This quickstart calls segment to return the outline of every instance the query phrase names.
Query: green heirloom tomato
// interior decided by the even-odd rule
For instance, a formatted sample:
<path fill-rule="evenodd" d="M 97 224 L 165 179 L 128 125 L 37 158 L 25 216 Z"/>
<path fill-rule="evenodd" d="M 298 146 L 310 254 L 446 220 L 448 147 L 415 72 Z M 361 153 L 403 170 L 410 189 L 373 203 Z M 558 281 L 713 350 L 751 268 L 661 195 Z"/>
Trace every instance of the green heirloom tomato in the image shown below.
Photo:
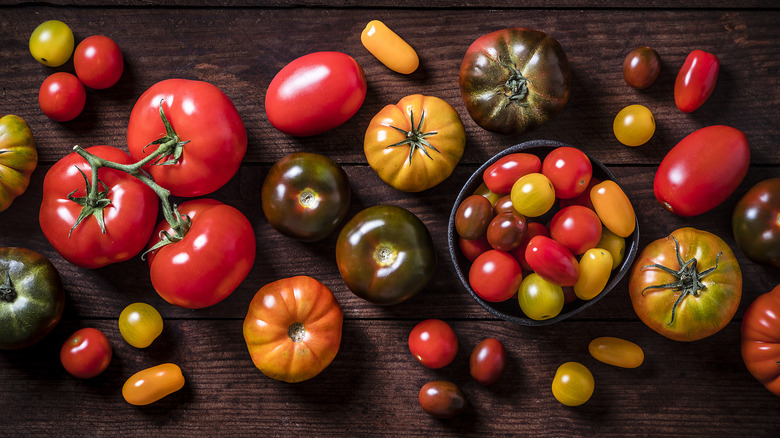
<path fill-rule="evenodd" d="M 32 133 L 26 122 L 20 117 L 13 115 L 7 115 L 0 118 L 0 211 L 7 209 L 15 198 L 20 195 L 27 189 L 31 175 L 37 165 L 37 154 Z"/>
<path fill-rule="evenodd" d="M 432 277 L 436 263 L 436 257 L 431 236 L 424 223 L 411 212 L 403 208 L 391 205 L 381 205 L 368 208 L 360 212 L 344 226 L 337 239 L 336 258 L 339 271 L 349 289 L 358 296 L 376 304 L 385 305 L 397 304 L 411 297 L 423 289 Z"/>
<path fill-rule="evenodd" d="M 735 207 L 732 218 L 732 228 L 736 243 L 749 259 L 757 263 L 773 266 L 780 267 L 780 178 L 771 178 L 755 184 L 740 200 Z"/>
<path fill-rule="evenodd" d="M 60 320 L 64 309 L 65 297 L 59 274 L 49 260 L 37 252 L 22 248 L 5 248 L 0 248 L 0 349 L 16 349 L 28 347 L 36 343 L 52 330 Z"/>

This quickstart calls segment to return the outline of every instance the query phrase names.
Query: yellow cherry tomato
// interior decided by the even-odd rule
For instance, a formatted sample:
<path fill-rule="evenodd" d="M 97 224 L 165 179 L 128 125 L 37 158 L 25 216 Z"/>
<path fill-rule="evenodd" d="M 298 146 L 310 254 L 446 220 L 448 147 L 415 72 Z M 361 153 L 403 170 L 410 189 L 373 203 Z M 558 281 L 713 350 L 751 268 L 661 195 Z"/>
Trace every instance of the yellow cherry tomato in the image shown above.
<path fill-rule="evenodd" d="M 120 332 L 123 338 L 131 345 L 137 348 L 146 348 L 162 333 L 163 327 L 163 321 L 159 312 L 149 304 L 139 302 L 128 305 L 121 313 L 118 322 Z"/>
<path fill-rule="evenodd" d="M 595 384 L 593 376 L 587 367 L 577 362 L 568 362 L 561 365 L 557 370 L 552 383 L 552 392 L 555 398 L 561 403 L 568 406 L 578 406 L 583 404 L 589 400 L 595 388 Z"/>
<path fill-rule="evenodd" d="M 614 337 L 600 337 L 591 341 L 589 345 L 589 352 L 595 359 L 610 365 L 626 368 L 635 368 L 641 365 L 644 359 L 644 354 L 642 348 L 638 345 L 630 341 Z"/>
<path fill-rule="evenodd" d="M 31 54 L 36 60 L 45 65 L 52 67 L 58 67 L 68 61 L 72 54 L 74 49 L 74 36 L 70 28 L 63 22 L 56 20 L 49 20 L 38 25 L 31 35 L 29 42 L 29 49 Z"/>
<path fill-rule="evenodd" d="M 361 35 L 361 41 L 365 48 L 381 62 L 393 71 L 404 74 L 409 74 L 415 71 L 419 65 L 419 59 L 417 54 L 411 46 L 383 23 L 378 20 L 373 20 L 367 24 Z"/>
<path fill-rule="evenodd" d="M 621 110 L 616 116 L 613 122 L 613 131 L 615 136 L 622 144 L 633 147 L 642 145 L 651 139 L 654 134 L 656 126 L 652 113 L 648 108 L 642 105 L 629 105 Z"/>
<path fill-rule="evenodd" d="M 555 201 L 555 190 L 550 180 L 544 175 L 540 173 L 530 173 L 519 178 L 514 184 L 511 190 L 510 197 L 515 210 L 527 217 L 538 217 L 549 211 Z"/>
<path fill-rule="evenodd" d="M 151 404 L 170 394 L 179 390 L 184 386 L 185 381 L 180 367 L 172 363 L 166 363 L 145 369 L 136 373 L 127 380 L 123 386 L 122 390 L 122 394 L 125 400 L 130 404 L 139 406 Z"/>
<path fill-rule="evenodd" d="M 629 236 L 634 231 L 636 223 L 635 213 L 632 204 L 627 196 L 616 182 L 611 180 L 606 180 L 591 188 L 590 197 L 594 209 L 601 220 L 604 226 L 617 235 L 624 238 Z"/>
<path fill-rule="evenodd" d="M 485 183 L 483 183 L 475 189 L 473 194 L 480 195 L 487 198 L 491 203 L 494 207 L 495 205 L 502 195 L 493 192 L 489 189 Z"/>
<path fill-rule="evenodd" d="M 544 320 L 552 318 L 558 315 L 563 308 L 565 300 L 562 287 L 549 282 L 544 279 L 536 273 L 532 273 L 522 280 L 518 296 L 518 300 L 522 311 L 530 318 L 536 320 Z"/>
<path fill-rule="evenodd" d="M 606 227 L 602 227 L 602 235 L 601 239 L 595 247 L 605 249 L 612 255 L 612 266 L 611 270 L 614 270 L 622 263 L 625 252 L 625 238 L 619 236 L 610 231 Z"/>
<path fill-rule="evenodd" d="M 612 266 L 612 256 L 610 252 L 605 249 L 599 248 L 591 248 L 583 254 L 579 262 L 580 275 L 574 286 L 575 295 L 582 300 L 588 300 L 592 299 L 602 292 L 610 277 Z"/>

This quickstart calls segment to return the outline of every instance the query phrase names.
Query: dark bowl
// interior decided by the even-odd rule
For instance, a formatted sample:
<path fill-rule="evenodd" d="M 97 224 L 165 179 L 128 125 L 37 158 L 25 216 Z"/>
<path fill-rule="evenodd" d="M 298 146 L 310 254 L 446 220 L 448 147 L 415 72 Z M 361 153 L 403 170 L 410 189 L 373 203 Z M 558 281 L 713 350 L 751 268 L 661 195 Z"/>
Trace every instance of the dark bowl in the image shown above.
<path fill-rule="evenodd" d="M 527 317 L 520 308 L 516 296 L 504 302 L 489 302 L 478 296 L 471 287 L 468 280 L 468 271 L 471 263 L 462 253 L 459 246 L 459 237 L 455 228 L 455 217 L 458 206 L 467 197 L 471 195 L 483 183 L 482 174 L 492 164 L 506 155 L 520 152 L 533 154 L 543 159 L 549 152 L 558 147 L 571 145 L 559 142 L 547 140 L 533 140 L 509 147 L 491 158 L 476 170 L 467 181 L 461 190 L 454 204 L 449 218 L 448 231 L 448 239 L 450 256 L 460 281 L 472 297 L 486 310 L 497 317 L 517 324 L 529 326 L 538 326 L 552 324 L 570 317 L 592 306 L 610 292 L 630 269 L 638 249 L 639 235 L 638 220 L 633 233 L 626 238 L 626 247 L 623 260 L 618 268 L 612 271 L 610 279 L 602 292 L 592 299 L 587 301 L 578 299 L 564 305 L 562 311 L 555 317 L 544 320 L 535 320 Z M 613 174 L 600 162 L 588 156 L 592 164 L 593 176 L 602 180 L 612 180 L 620 185 Z M 550 217 L 558 208 L 557 201 L 552 210 L 542 218 Z"/>

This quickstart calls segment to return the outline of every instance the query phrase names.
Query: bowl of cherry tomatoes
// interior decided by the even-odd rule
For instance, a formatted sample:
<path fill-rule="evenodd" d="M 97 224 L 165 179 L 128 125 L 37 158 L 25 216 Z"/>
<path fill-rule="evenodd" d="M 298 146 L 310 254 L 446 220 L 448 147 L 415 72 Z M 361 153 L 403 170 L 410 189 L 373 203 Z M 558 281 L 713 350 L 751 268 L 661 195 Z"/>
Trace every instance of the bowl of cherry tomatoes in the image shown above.
<path fill-rule="evenodd" d="M 638 222 L 630 200 L 608 168 L 572 145 L 547 140 L 533 140 L 510 147 L 492 157 L 471 175 L 457 197 L 449 218 L 448 233 L 449 251 L 456 272 L 465 288 L 480 305 L 493 315 L 517 324 L 531 326 L 551 324 L 569 318 L 593 305 L 615 287 L 630 269 L 638 249 L 639 235 Z"/>

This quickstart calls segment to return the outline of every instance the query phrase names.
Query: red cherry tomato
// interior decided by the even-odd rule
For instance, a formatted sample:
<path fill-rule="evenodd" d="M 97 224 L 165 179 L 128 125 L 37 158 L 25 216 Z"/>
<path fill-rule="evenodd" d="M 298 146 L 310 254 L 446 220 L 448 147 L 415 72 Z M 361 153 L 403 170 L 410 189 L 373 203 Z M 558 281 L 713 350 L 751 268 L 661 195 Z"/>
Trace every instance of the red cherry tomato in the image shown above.
<path fill-rule="evenodd" d="M 522 270 L 519 264 L 512 255 L 506 252 L 497 250 L 490 250 L 480 255 L 473 263 L 469 271 L 469 283 L 476 294 L 484 300 L 492 302 L 500 302 L 510 299 L 518 290 L 522 281 Z"/>
<path fill-rule="evenodd" d="M 541 173 L 548 177 L 555 189 L 555 196 L 562 199 L 574 198 L 583 193 L 588 186 L 592 176 L 592 164 L 587 155 L 577 148 L 567 146 L 555 148 L 545 158 L 542 164 Z"/>
<path fill-rule="evenodd" d="M 108 338 L 99 330 L 92 328 L 84 328 L 75 332 L 65 341 L 60 351 L 60 357 L 62 364 L 66 371 L 75 377 L 85 379 L 95 377 L 104 371 L 110 363 L 112 358 L 112 349 Z"/>
<path fill-rule="evenodd" d="M 472 262 L 481 254 L 489 250 L 493 249 L 487 239 L 486 235 L 485 235 L 473 240 L 468 240 L 463 238 L 459 238 L 459 245 L 462 252 L 467 259 Z"/>
<path fill-rule="evenodd" d="M 531 173 L 538 173 L 541 167 L 541 159 L 535 155 L 526 153 L 514 153 L 505 156 L 496 161 L 485 170 L 483 174 L 483 180 L 486 185 L 492 192 L 500 194 L 506 194 L 510 192 L 513 185 L 516 180 L 525 175 Z"/>
<path fill-rule="evenodd" d="M 544 224 L 537 222 L 528 222 L 526 232 L 522 242 L 518 247 L 511 251 L 511 253 L 520 264 L 524 272 L 531 272 L 532 270 L 525 259 L 525 254 L 528 243 L 532 238 L 538 235 L 542 235 L 550 238 L 550 234 L 547 228 Z"/>
<path fill-rule="evenodd" d="M 441 368 L 451 363 L 457 354 L 458 346 L 458 340 L 452 328 L 444 321 L 437 319 L 428 319 L 417 324 L 410 333 L 408 341 L 409 348 L 412 354 L 420 363 L 429 368 L 436 369 Z"/>
<path fill-rule="evenodd" d="M 94 89 L 106 89 L 116 84 L 123 73 L 124 63 L 120 48 L 112 39 L 101 35 L 94 35 L 83 40 L 76 48 L 74 54 L 74 66 L 76 74 L 83 84 Z"/>
<path fill-rule="evenodd" d="M 58 72 L 51 75 L 44 80 L 40 88 L 38 98 L 40 107 L 43 113 L 52 120 L 60 122 L 70 121 L 79 115 L 83 111 L 86 101 L 86 92 L 83 85 L 75 75 L 65 72 Z"/>
<path fill-rule="evenodd" d="M 550 223 L 550 232 L 551 238 L 567 247 L 575 255 L 580 255 L 584 253 L 589 249 L 594 248 L 601 238 L 602 232 L 602 224 L 597 214 L 592 210 L 586 207 L 578 205 L 573 205 L 560 210 L 555 214 Z"/>
<path fill-rule="evenodd" d="M 676 78 L 674 89 L 674 95 L 676 106 L 682 111 L 686 113 L 690 113 L 698 108 L 709 98 L 715 87 L 719 70 L 719 60 L 715 55 L 701 50 L 694 50 L 688 56 Z"/>
<path fill-rule="evenodd" d="M 506 365 L 507 352 L 504 346 L 498 339 L 492 338 L 487 338 L 480 342 L 473 350 L 470 357 L 470 375 L 481 384 L 485 386 L 491 385 L 497 381 L 503 373 Z"/>
<path fill-rule="evenodd" d="M 561 286 L 573 286 L 579 277 L 579 269 L 578 262 L 569 249 L 551 238 L 539 235 L 531 239 L 528 244 L 525 255 L 526 260 L 533 271 L 543 278 L 551 283 Z"/>

